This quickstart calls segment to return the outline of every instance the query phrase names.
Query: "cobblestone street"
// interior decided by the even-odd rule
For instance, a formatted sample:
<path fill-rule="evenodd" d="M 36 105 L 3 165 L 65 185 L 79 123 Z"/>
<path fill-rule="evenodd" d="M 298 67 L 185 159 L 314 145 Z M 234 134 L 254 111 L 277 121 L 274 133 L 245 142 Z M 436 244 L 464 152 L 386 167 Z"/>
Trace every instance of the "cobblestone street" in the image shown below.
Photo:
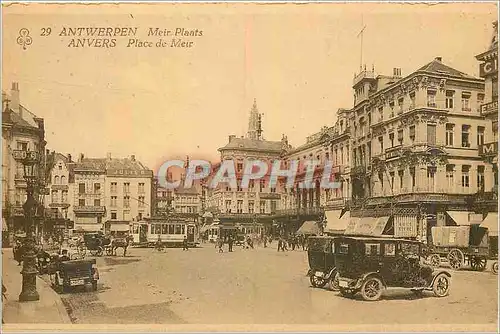
<path fill-rule="evenodd" d="M 186 252 L 179 249 L 169 249 L 163 254 L 150 249 L 132 248 L 126 258 L 120 256 L 97 258 L 101 276 L 98 291 L 94 293 L 74 293 L 61 296 L 73 323 L 80 324 L 160 323 L 181 324 L 355 324 L 410 324 L 414 323 L 443 324 L 486 324 L 497 323 L 497 276 L 490 272 L 490 263 L 486 272 L 476 272 L 465 270 L 452 272 L 453 277 L 450 295 L 445 298 L 436 298 L 430 293 L 419 299 L 406 290 L 388 290 L 380 302 L 363 302 L 359 296 L 351 300 L 325 289 L 312 288 L 305 274 L 308 268 L 306 252 L 300 251 L 279 253 L 273 248 L 246 250 L 237 247 L 233 253 L 219 253 L 209 245 Z"/>

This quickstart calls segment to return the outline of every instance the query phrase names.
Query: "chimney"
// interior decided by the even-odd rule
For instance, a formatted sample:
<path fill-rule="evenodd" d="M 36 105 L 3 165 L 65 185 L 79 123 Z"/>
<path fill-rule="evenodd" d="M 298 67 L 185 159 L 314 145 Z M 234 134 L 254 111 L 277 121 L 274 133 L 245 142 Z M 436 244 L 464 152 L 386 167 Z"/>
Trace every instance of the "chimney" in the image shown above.
<path fill-rule="evenodd" d="M 67 158 L 69 163 L 72 163 L 72 158 L 71 154 L 67 154 Z"/>
<path fill-rule="evenodd" d="M 131 161 L 135 161 L 135 155 L 131 155 Z"/>
<path fill-rule="evenodd" d="M 393 76 L 395 77 L 399 77 L 397 78 L 401 77 L 401 68 L 393 68 Z"/>
<path fill-rule="evenodd" d="M 439 62 L 442 62 L 442 57 L 436 57 L 435 60 Z"/>
<path fill-rule="evenodd" d="M 106 157 L 108 161 L 112 160 L 112 156 L 111 153 L 108 152 L 106 156 Z"/>
<path fill-rule="evenodd" d="M 234 135 L 229 135 L 229 143 L 234 139 L 237 137 Z"/>
<path fill-rule="evenodd" d="M 85 154 L 81 153 L 80 152 L 78 162 L 82 162 L 83 158 L 84 160 L 84 155 Z"/>
<path fill-rule="evenodd" d="M 12 85 L 11 89 L 10 104 L 9 102 L 10 107 L 14 112 L 18 113 L 21 117 L 22 119 L 22 111 L 20 107 L 20 96 L 19 85 L 17 82 L 13 82 Z"/>

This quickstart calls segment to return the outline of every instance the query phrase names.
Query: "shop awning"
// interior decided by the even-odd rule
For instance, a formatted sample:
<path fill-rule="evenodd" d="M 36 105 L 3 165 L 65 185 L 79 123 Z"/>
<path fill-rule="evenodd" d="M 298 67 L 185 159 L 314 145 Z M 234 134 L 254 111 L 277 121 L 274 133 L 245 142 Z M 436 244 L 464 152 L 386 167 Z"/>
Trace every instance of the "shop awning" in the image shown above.
<path fill-rule="evenodd" d="M 298 228 L 297 234 L 304 234 L 313 235 L 317 235 L 321 234 L 321 230 L 318 223 L 315 221 L 305 221 L 299 229 Z"/>
<path fill-rule="evenodd" d="M 130 230 L 130 228 L 128 224 L 111 224 L 110 229 L 110 231 L 119 232 L 125 232 Z"/>
<path fill-rule="evenodd" d="M 347 228 L 344 234 L 348 235 L 371 236 L 381 236 L 383 233 L 389 219 L 389 216 L 382 217 L 367 217 L 357 218 L 351 219 Z"/>
<path fill-rule="evenodd" d="M 2 231 L 8 231 L 8 226 L 5 218 L 2 218 Z"/>
<path fill-rule="evenodd" d="M 75 230 L 78 231 L 84 231 L 93 232 L 100 231 L 102 228 L 102 224 L 75 224 Z"/>
<path fill-rule="evenodd" d="M 470 212 L 466 211 L 447 211 L 447 213 L 454 222 L 458 225 L 466 226 L 470 225 L 469 218 L 469 216 Z"/>
<path fill-rule="evenodd" d="M 350 214 L 348 211 L 344 213 L 345 214 L 341 217 L 340 218 L 341 210 L 336 210 L 334 211 L 326 211 L 325 214 L 327 222 L 326 229 L 325 227 L 325 232 L 344 232 L 346 229 L 350 221 Z"/>
<path fill-rule="evenodd" d="M 498 229 L 499 231 L 498 224 L 498 213 L 496 212 L 490 212 L 483 221 L 480 226 L 488 228 L 488 232 L 489 236 L 498 236 Z"/>

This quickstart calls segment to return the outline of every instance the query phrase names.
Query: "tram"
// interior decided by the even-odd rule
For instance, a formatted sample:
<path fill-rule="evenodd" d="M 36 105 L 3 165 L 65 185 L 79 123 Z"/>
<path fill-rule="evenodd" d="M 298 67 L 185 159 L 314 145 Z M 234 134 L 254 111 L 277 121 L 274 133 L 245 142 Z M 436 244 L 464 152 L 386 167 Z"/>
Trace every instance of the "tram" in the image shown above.
<path fill-rule="evenodd" d="M 183 218 L 151 218 L 138 222 L 134 222 L 131 229 L 131 233 L 134 245 L 141 245 L 151 247 L 160 239 L 162 243 L 168 247 L 181 247 L 185 236 L 189 247 L 196 247 L 198 243 L 198 237 L 196 231 L 196 224 L 193 222 Z"/>

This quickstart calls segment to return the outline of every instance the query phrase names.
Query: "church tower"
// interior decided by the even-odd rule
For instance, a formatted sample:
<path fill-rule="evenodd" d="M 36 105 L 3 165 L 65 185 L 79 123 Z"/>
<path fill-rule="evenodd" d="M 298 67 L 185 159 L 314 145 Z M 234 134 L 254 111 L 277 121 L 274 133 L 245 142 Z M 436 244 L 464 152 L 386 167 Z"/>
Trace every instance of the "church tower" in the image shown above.
<path fill-rule="evenodd" d="M 256 103 L 256 99 L 254 99 L 254 102 L 251 111 L 250 110 L 249 123 L 247 135 L 248 138 L 254 140 L 261 140 L 262 138 L 262 120 L 261 116 L 262 116 L 258 111 L 257 105 Z"/>

